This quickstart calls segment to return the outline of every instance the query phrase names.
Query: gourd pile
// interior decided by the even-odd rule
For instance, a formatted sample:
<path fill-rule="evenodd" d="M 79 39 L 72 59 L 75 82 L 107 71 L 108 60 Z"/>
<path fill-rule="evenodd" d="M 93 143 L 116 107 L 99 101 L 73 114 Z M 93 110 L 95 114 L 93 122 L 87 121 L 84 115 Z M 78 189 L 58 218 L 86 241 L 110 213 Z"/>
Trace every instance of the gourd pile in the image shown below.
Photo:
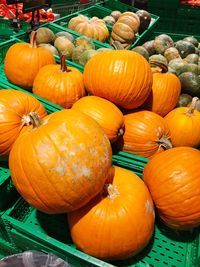
<path fill-rule="evenodd" d="M 93 256 L 108 261 L 128 258 L 137 254 L 147 245 L 153 236 L 155 221 L 155 209 L 158 215 L 168 227 L 178 230 L 190 230 L 200 225 L 200 179 L 198 171 L 200 159 L 200 152 L 197 148 L 200 144 L 200 113 L 196 108 L 199 101 L 195 92 L 189 106 L 176 107 L 183 87 L 183 81 L 177 71 L 181 69 L 171 64 L 175 57 L 187 68 L 195 68 L 198 56 L 196 47 L 187 40 L 175 44 L 169 37 L 155 39 L 155 45 L 144 44 L 143 48 L 137 48 L 133 51 L 129 50 L 106 50 L 91 57 L 86 64 L 83 73 L 75 68 L 66 65 L 66 52 L 60 56 L 60 65 L 56 63 L 51 51 L 37 44 L 37 32 L 32 32 L 30 44 L 17 43 L 10 47 L 5 57 L 4 70 L 8 80 L 46 99 L 63 107 L 63 110 L 47 115 L 45 108 L 33 95 L 13 90 L 0 90 L 0 157 L 8 159 L 12 180 L 19 193 L 29 204 L 41 211 L 50 214 L 67 213 L 66 220 L 69 224 L 72 240 L 79 249 Z M 128 170 L 112 165 L 112 147 L 150 159 L 144 169 L 143 180 Z M 145 51 L 145 57 L 141 55 L 141 51 Z M 159 55 L 153 55 L 156 50 Z"/>

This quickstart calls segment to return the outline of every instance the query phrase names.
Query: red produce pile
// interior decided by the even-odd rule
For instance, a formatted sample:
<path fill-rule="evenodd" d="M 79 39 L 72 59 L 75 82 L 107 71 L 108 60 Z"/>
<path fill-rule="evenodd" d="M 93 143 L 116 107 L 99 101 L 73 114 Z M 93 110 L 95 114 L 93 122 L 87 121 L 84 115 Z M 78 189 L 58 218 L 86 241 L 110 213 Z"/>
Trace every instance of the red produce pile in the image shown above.
<path fill-rule="evenodd" d="M 181 0 L 180 3 L 183 4 L 187 4 L 191 6 L 193 8 L 195 8 L 200 7 L 200 0 Z"/>
<path fill-rule="evenodd" d="M 6 0 L 0 0 L 0 16 L 4 17 L 6 19 L 11 19 L 15 18 L 16 10 L 16 5 L 8 5 L 6 4 Z M 44 22 L 53 21 L 54 19 L 54 15 L 52 11 L 52 9 L 50 9 L 47 11 L 46 11 L 42 9 L 38 12 L 40 12 L 40 22 Z M 24 14 L 22 12 L 23 4 L 18 4 L 18 19 L 21 20 L 28 22 L 30 22 L 32 17 L 32 13 L 31 12 Z"/>

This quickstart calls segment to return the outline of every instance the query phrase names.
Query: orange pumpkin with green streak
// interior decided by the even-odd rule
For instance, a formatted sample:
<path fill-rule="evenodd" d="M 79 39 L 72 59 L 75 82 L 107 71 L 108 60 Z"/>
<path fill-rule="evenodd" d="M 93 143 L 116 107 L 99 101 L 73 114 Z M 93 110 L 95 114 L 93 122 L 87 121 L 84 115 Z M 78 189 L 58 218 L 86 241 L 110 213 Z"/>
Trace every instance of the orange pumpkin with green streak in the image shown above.
<path fill-rule="evenodd" d="M 102 190 L 112 162 L 112 152 L 110 143 L 103 130 L 94 120 L 82 113 L 75 110 L 70 109 L 56 112 L 48 116 L 41 121 L 38 117 L 32 116 L 34 128 L 31 127 L 20 136 L 16 141 L 11 151 L 9 159 L 9 164 L 12 180 L 17 190 L 28 203 L 39 210 L 49 214 L 64 213 L 77 209 L 83 206 Z"/>

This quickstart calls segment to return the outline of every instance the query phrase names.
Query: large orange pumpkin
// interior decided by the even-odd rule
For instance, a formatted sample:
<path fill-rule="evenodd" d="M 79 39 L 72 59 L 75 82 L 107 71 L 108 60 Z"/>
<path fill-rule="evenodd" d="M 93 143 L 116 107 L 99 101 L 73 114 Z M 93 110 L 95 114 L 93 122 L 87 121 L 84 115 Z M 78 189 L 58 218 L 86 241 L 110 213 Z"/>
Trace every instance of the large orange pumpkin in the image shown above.
<path fill-rule="evenodd" d="M 200 225 L 200 176 L 199 171 L 200 151 L 196 149 L 188 147 L 179 147 L 177 148 L 173 148 L 155 156 L 148 162 L 144 169 L 143 176 L 144 181 L 148 187 L 154 202 L 158 210 L 158 213 L 163 221 L 170 227 L 180 230 L 189 229 Z"/>
<path fill-rule="evenodd" d="M 71 108 L 72 106 L 77 100 L 85 95 L 85 91 L 83 81 L 83 74 L 77 69 L 73 67 L 66 67 L 65 55 L 61 55 L 61 65 L 57 65 L 53 64 L 42 67 L 39 71 L 34 81 L 33 86 L 33 92 L 38 95 L 48 100 L 65 108 Z"/>
<path fill-rule="evenodd" d="M 88 61 L 85 67 L 84 72 L 84 80 L 85 86 L 89 93 L 98 96 L 105 98 L 118 105 L 124 108 L 129 109 L 135 108 L 141 106 L 150 94 L 153 79 L 151 69 L 148 63 L 144 57 L 137 53 L 132 51 L 124 50 L 117 50 L 113 51 L 107 51 L 96 55 Z"/>
<path fill-rule="evenodd" d="M 36 42 L 36 34 L 38 34 L 34 31 L 32 31 L 30 43 L 17 43 L 11 46 L 7 51 L 4 63 L 4 68 L 5 74 L 8 80 L 12 83 L 28 89 L 33 86 L 33 82 L 40 68 L 48 64 L 56 64 L 54 57 L 50 51 L 46 49 L 41 47 L 37 47 Z"/>
<path fill-rule="evenodd" d="M 165 122 L 164 118 L 153 112 L 144 110 L 140 110 L 142 111 L 137 111 L 129 113 L 124 115 L 125 123 L 125 131 L 123 136 L 118 139 L 117 144 L 118 148 L 126 152 L 127 152 L 145 157 L 150 157 L 157 153 L 159 153 L 167 149 L 172 147 L 170 140 L 170 132 L 166 122 Z"/>
<path fill-rule="evenodd" d="M 179 107 L 169 112 L 165 118 L 166 121 L 170 130 L 171 135 L 171 139 L 173 146 L 188 146 L 195 147 L 199 145 L 200 145 L 200 112 L 197 110 L 195 110 L 196 104 L 198 100 L 198 98 L 194 97 L 190 106 L 191 107 Z"/>
<path fill-rule="evenodd" d="M 164 116 L 168 113 L 175 107 L 180 95 L 181 89 L 181 84 L 179 79 L 175 74 L 169 73 L 160 73 L 158 72 L 153 74 L 153 82 L 152 91 L 151 93 L 145 102 L 144 106 L 145 108 L 154 112 L 160 115 L 160 116 Z"/>
<path fill-rule="evenodd" d="M 24 127 L 31 124 L 30 114 L 33 112 L 38 114 L 41 118 L 47 115 L 46 111 L 42 104 L 36 99 L 32 96 L 23 92 L 15 90 L 4 89 L 0 91 L 0 148 L 0 158 L 7 158 L 9 154 L 10 150 L 18 136 L 19 136 Z"/>
<path fill-rule="evenodd" d="M 72 239 L 78 248 L 91 255 L 104 260 L 113 260 L 127 258 L 140 252 L 148 243 L 152 235 L 154 228 L 154 209 L 151 197 L 149 192 L 142 180 L 133 173 L 125 169 L 116 166 L 113 181 L 109 181 L 105 186 L 105 191 L 100 194 L 92 200 L 89 204 L 78 210 L 68 214 L 68 218 Z"/>
<path fill-rule="evenodd" d="M 11 151 L 9 159 L 9 165 L 11 173 L 11 177 L 18 191 L 27 202 L 36 208 L 47 213 L 64 213 L 79 208 L 84 205 L 102 190 L 106 177 L 111 165 L 112 153 L 110 143 L 102 128 L 92 119 L 88 116 L 75 110 L 69 109 L 56 112 L 44 118 L 42 122 L 33 117 L 34 121 L 38 124 L 33 130 L 31 126 L 29 131 L 25 131 L 16 141 Z"/>
<path fill-rule="evenodd" d="M 80 111 L 89 116 L 98 122 L 104 130 L 110 141 L 112 142 L 116 141 L 119 137 L 119 136 L 123 135 L 124 119 L 123 114 L 114 104 L 107 100 L 96 96 L 87 96 L 80 99 L 74 104 L 72 108 Z"/>

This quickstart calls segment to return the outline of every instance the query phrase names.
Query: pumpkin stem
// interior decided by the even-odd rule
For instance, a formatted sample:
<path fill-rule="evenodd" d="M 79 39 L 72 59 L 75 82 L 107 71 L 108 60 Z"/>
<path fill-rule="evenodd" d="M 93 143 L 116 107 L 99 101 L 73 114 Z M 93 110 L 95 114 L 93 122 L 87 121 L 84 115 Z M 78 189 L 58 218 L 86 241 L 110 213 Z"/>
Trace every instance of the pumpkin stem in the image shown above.
<path fill-rule="evenodd" d="M 150 63 L 150 65 L 152 68 L 152 73 L 166 73 L 168 72 L 168 68 L 166 64 L 156 61 L 152 60 Z"/>
<path fill-rule="evenodd" d="M 115 50 L 124 50 L 124 48 L 122 44 L 118 41 L 114 41 L 113 40 L 112 45 Z"/>
<path fill-rule="evenodd" d="M 107 192 L 107 194 L 106 194 L 108 198 L 112 200 L 116 198 L 119 194 L 119 190 L 118 192 L 117 187 L 112 184 L 105 184 L 105 188 Z"/>
<path fill-rule="evenodd" d="M 36 128 L 37 128 L 43 124 L 43 121 L 36 112 L 31 112 L 27 115 L 25 115 L 22 117 L 22 121 L 23 125 L 29 126 L 27 125 L 33 125 L 33 129 Z"/>
<path fill-rule="evenodd" d="M 30 47 L 33 48 L 37 48 L 36 39 L 37 32 L 36 31 L 32 31 L 31 33 L 30 40 Z"/>
<path fill-rule="evenodd" d="M 71 70 L 67 68 L 66 61 L 66 55 L 62 54 L 60 57 L 61 63 L 61 71 L 64 72 L 70 72 Z"/>
<path fill-rule="evenodd" d="M 197 102 L 199 99 L 198 97 L 193 97 L 192 100 L 191 105 L 190 105 L 188 110 L 186 112 L 187 115 L 193 115 L 195 108 L 196 110 Z"/>
<path fill-rule="evenodd" d="M 160 141 L 156 141 L 160 144 L 160 147 L 162 147 L 166 150 L 172 148 L 172 144 L 168 138 L 166 138 L 168 137 L 164 135 L 158 140 Z"/>
<path fill-rule="evenodd" d="M 121 128 L 120 128 L 117 134 L 119 136 L 123 136 L 124 134 L 124 130 Z"/>

